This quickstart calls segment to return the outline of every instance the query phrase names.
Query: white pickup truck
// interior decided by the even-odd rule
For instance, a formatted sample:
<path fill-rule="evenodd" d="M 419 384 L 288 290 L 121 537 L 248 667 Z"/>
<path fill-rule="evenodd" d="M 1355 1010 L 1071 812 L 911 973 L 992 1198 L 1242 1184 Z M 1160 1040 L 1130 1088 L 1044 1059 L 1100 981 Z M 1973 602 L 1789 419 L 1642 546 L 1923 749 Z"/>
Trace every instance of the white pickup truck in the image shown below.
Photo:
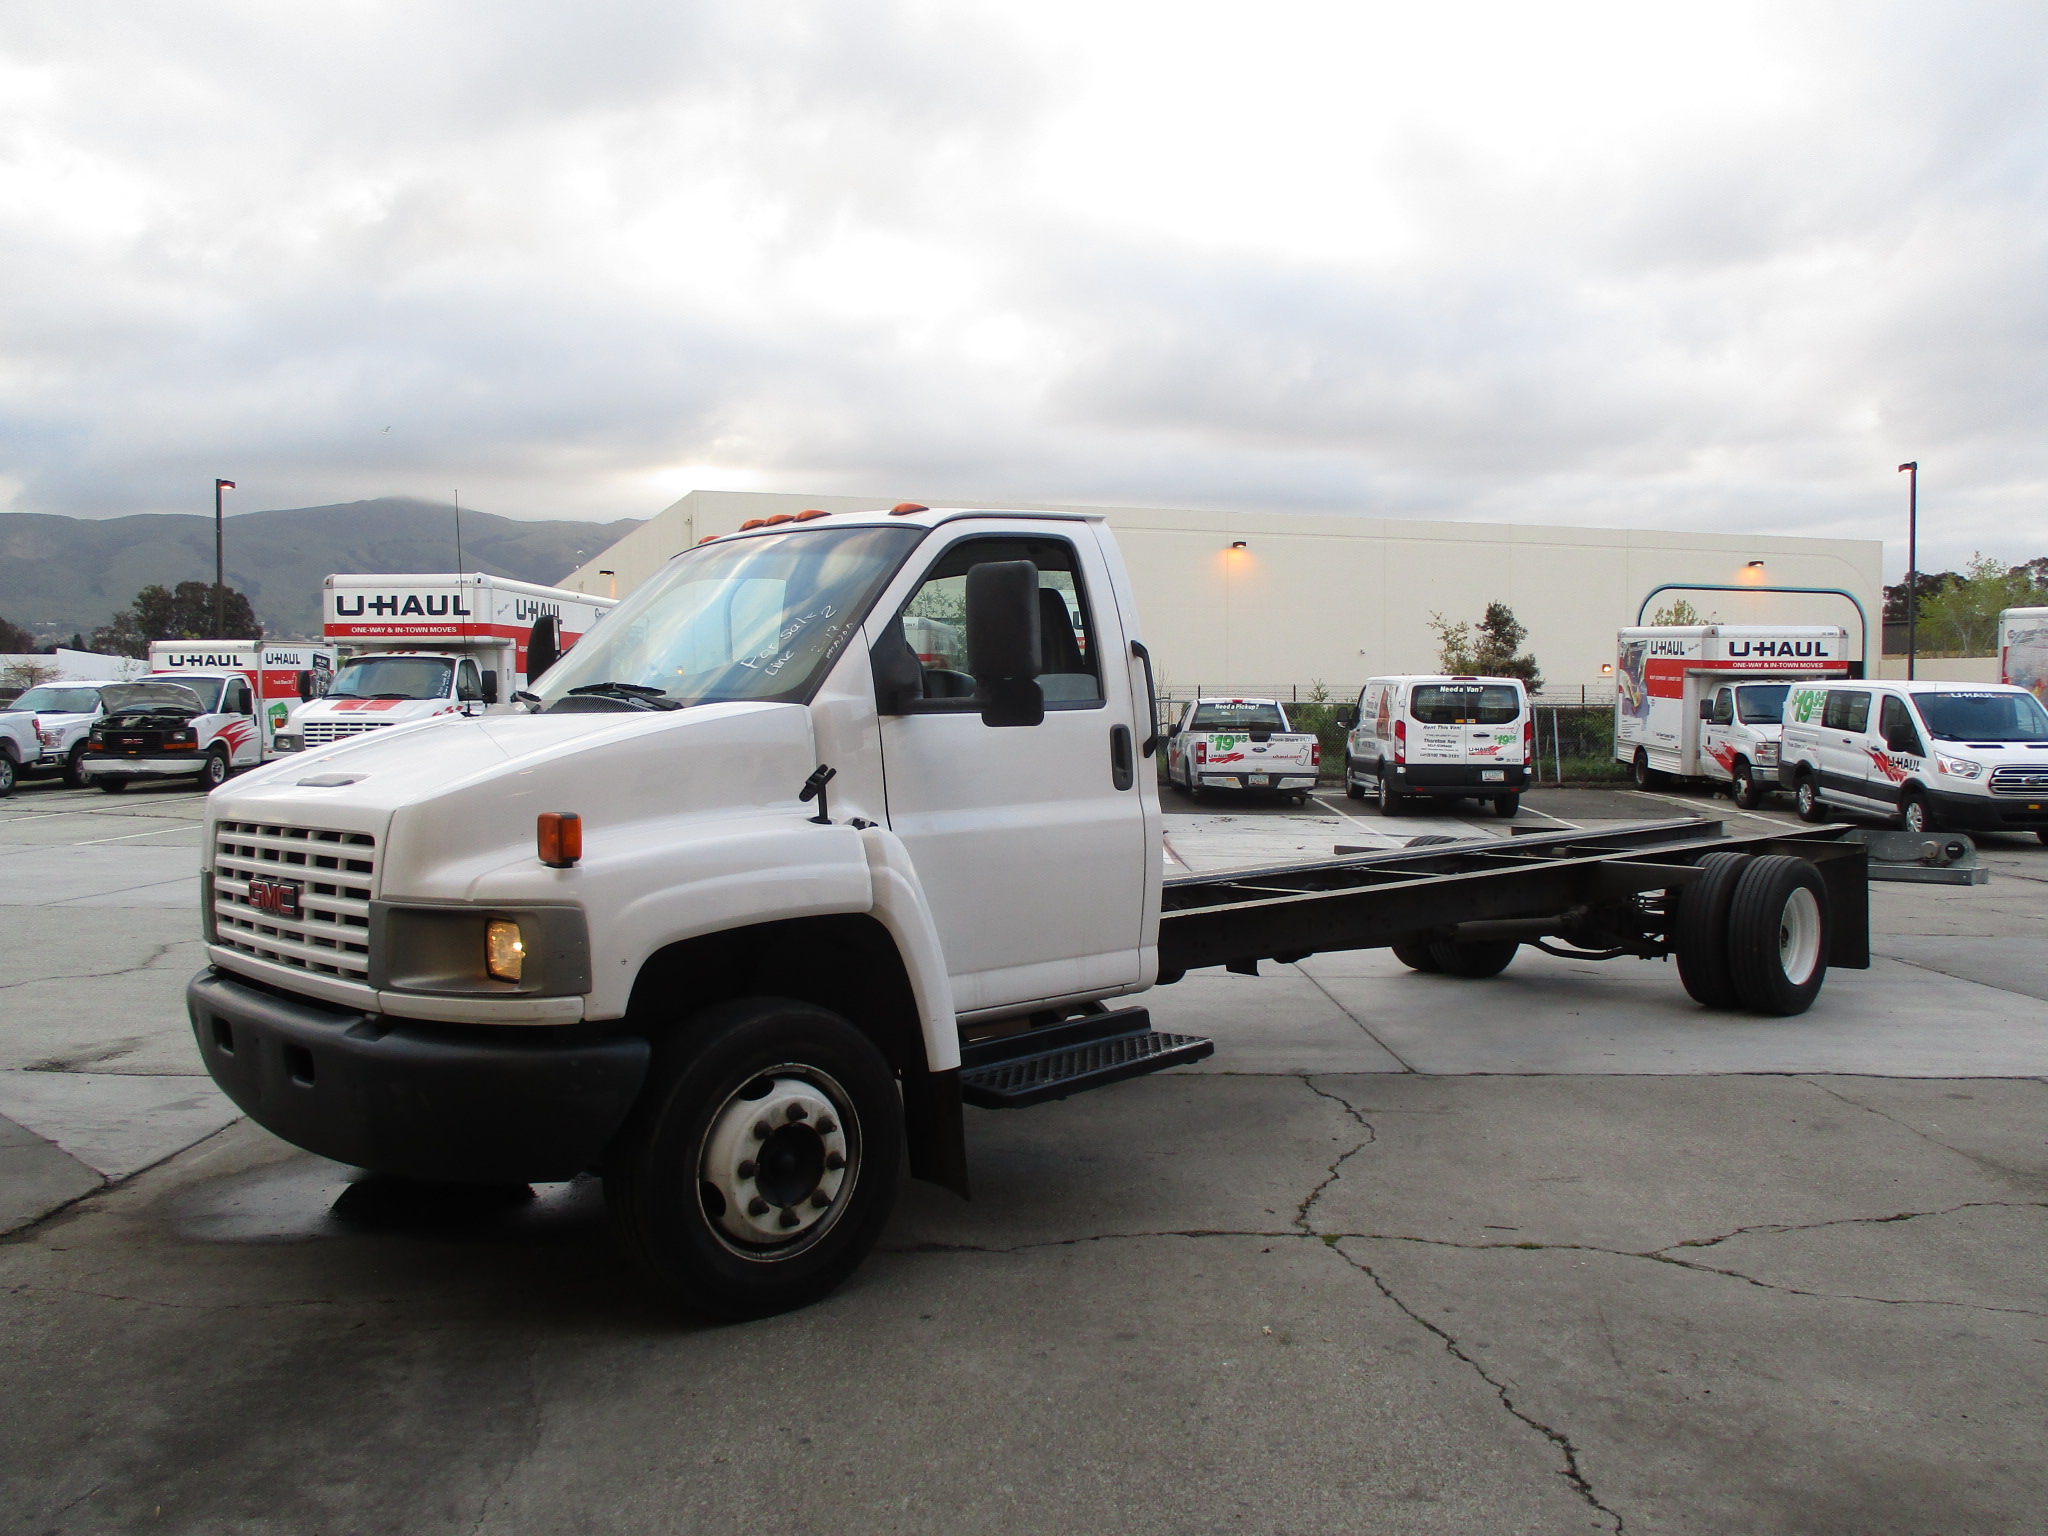
<path fill-rule="evenodd" d="M 1320 740 L 1315 734 L 1294 731 L 1279 700 L 1256 698 L 1199 698 L 1189 703 L 1180 719 L 1168 729 L 1167 776 L 1196 799 L 1205 791 L 1220 789 L 1281 793 L 1301 804 L 1315 785 L 1320 767 Z"/>
<path fill-rule="evenodd" d="M 28 689 L 0 711 L 0 738 L 12 742 L 12 751 L 22 753 L 14 765 L 22 777 L 62 776 L 70 787 L 83 787 L 86 782 L 82 764 L 91 725 L 105 714 L 101 688 L 119 685 L 92 681 L 46 683 Z M 10 791 L 13 777 L 0 767 L 1 795 Z M 0 757 L 9 751 L 0 747 Z"/>
<path fill-rule="evenodd" d="M 544 676 L 528 710 L 398 726 L 276 760 L 218 789 L 207 800 L 201 902 L 210 964 L 187 988 L 195 1041 L 213 1078 L 251 1117 L 299 1147 L 389 1176 L 470 1183 L 560 1181 L 597 1169 L 628 1245 L 667 1291 L 712 1316 L 756 1316 L 815 1300 L 855 1268 L 888 1219 L 903 1151 L 912 1175 L 967 1193 L 965 1106 L 1021 1108 L 1210 1054 L 1207 1040 L 1153 1031 L 1146 1010 L 1115 1001 L 1208 965 L 1245 972 L 1321 950 L 1388 946 L 1447 985 L 1500 971 L 1521 942 L 1558 940 L 1591 957 L 1674 954 L 1701 1000 L 1788 1014 L 1810 1004 L 1827 965 L 1867 965 L 1863 850 L 1827 828 L 1735 836 L 1700 820 L 1517 839 L 1511 860 L 1472 845 L 1397 850 L 1275 871 L 1163 878 L 1150 673 L 1131 590 L 1101 516 L 902 507 L 791 519 L 707 541 L 674 558 Z M 962 645 L 922 660 L 905 625 L 957 625 Z M 1796 943 L 1781 944 L 1781 916 L 1797 907 Z"/>

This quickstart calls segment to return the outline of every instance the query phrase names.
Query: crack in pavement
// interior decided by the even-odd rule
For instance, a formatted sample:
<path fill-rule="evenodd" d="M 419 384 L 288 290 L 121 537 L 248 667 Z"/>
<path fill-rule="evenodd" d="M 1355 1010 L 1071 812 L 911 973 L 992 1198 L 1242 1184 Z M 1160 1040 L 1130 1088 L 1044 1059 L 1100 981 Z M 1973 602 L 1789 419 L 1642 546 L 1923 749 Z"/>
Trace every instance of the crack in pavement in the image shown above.
<path fill-rule="evenodd" d="M 1319 978 L 1303 970 L 1296 964 L 1294 969 L 1305 978 L 1320 992 L 1375 1045 L 1398 1063 L 1404 1073 L 1414 1074 L 1418 1071 L 1414 1066 L 1377 1036 L 1365 1022 L 1330 991 Z"/>
<path fill-rule="evenodd" d="M 1305 1233 L 1310 1232 L 1309 1219 L 1310 1211 L 1326 1191 L 1341 1178 L 1343 1167 L 1351 1158 L 1376 1141 L 1376 1130 L 1351 1103 L 1340 1095 L 1318 1087 L 1312 1077 L 1305 1074 L 1299 1079 L 1314 1094 L 1339 1105 L 1362 1130 L 1364 1138 L 1342 1154 L 1329 1165 L 1325 1175 L 1304 1198 L 1297 1207 L 1294 1222 Z"/>
<path fill-rule="evenodd" d="M 1938 1139 L 1919 1127 L 1875 1107 L 1849 1097 L 1811 1075 L 1801 1074 L 1799 1080 L 1807 1082 L 1846 1106 L 1875 1115 L 1907 1131 L 1932 1145 L 2005 1179 L 2026 1185 L 2039 1185 L 2039 1177 L 2006 1166 Z M 2038 1078 L 2017 1080 L 2042 1081 Z"/>
<path fill-rule="evenodd" d="M 61 973 L 8 983 L 0 983 L 0 991 L 10 990 L 22 987 L 78 979 L 105 979 L 150 969 L 173 950 L 190 945 L 204 946 L 205 940 L 196 938 L 168 941 L 159 945 L 146 957 L 137 963 L 112 969 L 70 973 Z"/>

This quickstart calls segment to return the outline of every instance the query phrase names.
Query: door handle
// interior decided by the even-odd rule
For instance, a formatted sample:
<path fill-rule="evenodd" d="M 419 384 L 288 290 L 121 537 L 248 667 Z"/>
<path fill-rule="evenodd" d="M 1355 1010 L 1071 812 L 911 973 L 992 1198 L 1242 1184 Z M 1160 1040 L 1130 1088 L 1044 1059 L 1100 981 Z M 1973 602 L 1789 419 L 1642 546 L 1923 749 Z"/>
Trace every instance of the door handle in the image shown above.
<path fill-rule="evenodd" d="M 1113 786 L 1117 791 L 1131 790 L 1136 781 L 1135 763 L 1132 734 L 1129 726 L 1119 723 L 1110 727 L 1110 754 Z"/>

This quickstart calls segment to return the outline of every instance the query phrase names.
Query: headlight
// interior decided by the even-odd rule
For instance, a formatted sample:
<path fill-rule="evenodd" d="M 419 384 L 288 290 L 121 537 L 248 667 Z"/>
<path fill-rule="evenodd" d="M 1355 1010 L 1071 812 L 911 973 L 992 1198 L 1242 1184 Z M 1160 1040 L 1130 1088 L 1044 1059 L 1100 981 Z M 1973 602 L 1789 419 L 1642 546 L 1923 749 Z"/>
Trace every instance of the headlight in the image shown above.
<path fill-rule="evenodd" d="M 1779 761 L 1780 753 L 1780 743 L 1773 741 L 1765 741 L 1757 743 L 1756 756 L 1759 764 L 1774 764 Z"/>
<path fill-rule="evenodd" d="M 1966 779 L 1974 779 L 1984 772 L 1983 765 L 1975 761 L 1936 754 L 1936 761 L 1941 771 L 1955 777 Z"/>
<path fill-rule="evenodd" d="M 279 733 L 273 737 L 273 749 L 280 752 L 293 752 L 301 749 L 300 738 L 294 734 Z"/>
<path fill-rule="evenodd" d="M 523 938 L 519 924 L 512 920 L 496 919 L 488 923 L 486 934 L 486 969 L 491 976 L 499 980 L 516 983 L 522 979 L 525 954 Z"/>

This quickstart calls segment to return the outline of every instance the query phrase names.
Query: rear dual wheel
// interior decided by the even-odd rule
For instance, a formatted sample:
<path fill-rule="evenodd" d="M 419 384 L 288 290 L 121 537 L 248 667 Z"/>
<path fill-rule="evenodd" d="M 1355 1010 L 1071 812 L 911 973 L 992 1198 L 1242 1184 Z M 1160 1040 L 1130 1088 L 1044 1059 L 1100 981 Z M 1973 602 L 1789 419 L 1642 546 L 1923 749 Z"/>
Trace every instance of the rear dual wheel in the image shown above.
<path fill-rule="evenodd" d="M 734 1321 L 786 1311 L 820 1299 L 848 1277 L 877 1239 L 893 1205 L 903 1131 L 901 1105 L 892 1071 L 873 1043 L 843 1017 L 804 1002 L 755 997 L 713 1007 L 683 1024 L 681 1038 L 658 1062 L 603 1175 L 607 1202 L 627 1248 L 665 1291 L 705 1316 Z"/>
<path fill-rule="evenodd" d="M 1797 857 L 1720 852 L 1700 860 L 1701 878 L 1673 891 L 1669 933 L 1686 991 L 1705 1007 L 1728 1009 L 1741 1006 L 1766 1015 L 1789 1016 L 1805 1012 L 1818 994 L 1825 976 L 1829 935 L 1829 909 L 1824 881 L 1811 863 Z"/>

